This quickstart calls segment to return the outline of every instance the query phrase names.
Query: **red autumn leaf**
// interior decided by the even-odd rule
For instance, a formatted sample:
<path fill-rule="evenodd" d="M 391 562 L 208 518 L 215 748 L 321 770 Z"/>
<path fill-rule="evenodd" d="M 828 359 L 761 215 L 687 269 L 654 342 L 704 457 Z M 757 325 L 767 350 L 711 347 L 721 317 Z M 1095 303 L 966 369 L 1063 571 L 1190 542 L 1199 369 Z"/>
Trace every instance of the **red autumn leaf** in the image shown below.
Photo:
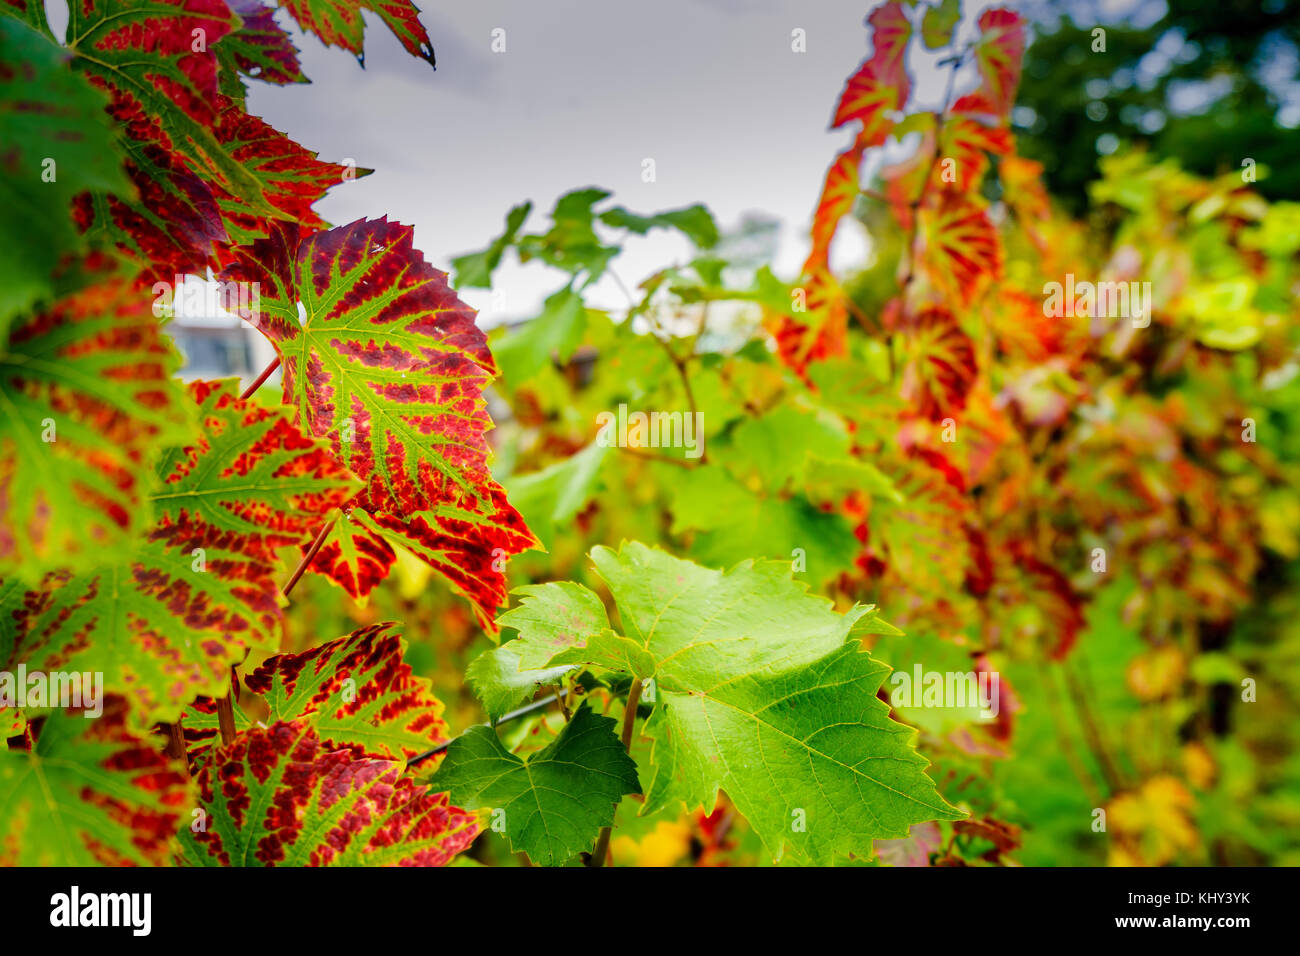
<path fill-rule="evenodd" d="M 817 268 L 806 280 L 804 285 L 806 312 L 776 315 L 766 325 L 776 341 L 778 354 L 784 364 L 802 377 L 809 363 L 844 353 L 847 342 L 847 310 L 845 294 L 829 271 Z"/>
<path fill-rule="evenodd" d="M 196 779 L 200 803 L 206 814 L 206 829 L 182 831 L 182 860 L 191 865 L 224 866 L 441 866 L 470 845 L 480 829 L 475 815 L 448 804 L 446 794 L 433 794 L 405 775 L 405 762 L 359 756 L 348 748 L 331 749 L 324 744 L 308 719 L 247 728 L 229 744 L 214 748 L 201 763 Z"/>
<path fill-rule="evenodd" d="M 961 410 L 977 375 L 977 367 L 974 345 L 948 309 L 940 307 L 927 307 L 905 324 L 903 339 L 907 361 L 902 373 L 901 394 L 920 415 L 938 421 Z"/>
<path fill-rule="evenodd" d="M 989 282 L 1001 277 L 1002 253 L 996 230 L 983 207 L 963 194 L 947 192 L 941 195 L 935 204 L 922 206 L 920 229 L 922 241 L 921 264 L 936 286 L 955 302 L 967 306 L 981 294 Z"/>
<path fill-rule="evenodd" d="M 829 262 L 829 250 L 840 220 L 851 211 L 859 193 L 859 167 L 862 157 L 861 145 L 856 145 L 838 156 L 828 171 L 818 203 L 811 231 L 811 250 L 804 268 L 805 273 L 826 270 Z"/>
<path fill-rule="evenodd" d="M 283 217 L 308 230 L 323 228 L 327 225 L 311 207 L 333 186 L 342 182 L 349 171 L 348 167 L 319 160 L 316 155 L 257 117 L 247 113 L 234 101 L 221 96 L 221 116 L 218 131 L 223 148 L 261 183 L 264 199 Z M 241 201 L 220 190 L 217 195 L 230 243 L 244 244 L 269 234 L 275 220 L 254 214 Z M 354 175 L 367 175 L 370 170 L 351 170 Z"/>
<path fill-rule="evenodd" d="M 0 646 L 9 650 L 0 665 L 11 670 L 21 662 L 32 670 L 65 669 L 103 673 L 106 690 L 131 698 L 133 721 L 175 720 L 190 699 L 225 695 L 230 665 L 242 660 L 248 647 L 275 645 L 281 623 L 277 549 L 304 543 L 334 510 L 356 492 L 357 484 L 319 442 L 303 436 L 282 411 L 239 400 L 234 381 L 193 384 L 203 435 L 195 445 L 173 448 L 158 463 L 159 488 L 151 500 L 158 521 L 127 553 L 109 552 L 85 573 L 53 572 L 38 589 L 0 588 Z"/>
<path fill-rule="evenodd" d="M 350 747 L 361 755 L 404 761 L 448 739 L 448 729 L 442 718 L 443 705 L 432 693 L 429 681 L 415 677 L 403 659 L 405 643 L 390 623 L 370 626 L 300 654 L 284 654 L 269 659 L 244 679 L 248 689 L 265 697 L 271 720 L 293 720 L 306 717 L 325 743 L 334 747 Z"/>
<path fill-rule="evenodd" d="M 281 225 L 270 237 L 238 251 L 240 259 L 223 278 L 261 283 L 260 313 L 244 313 L 275 344 L 284 372 L 284 400 L 296 408 L 305 429 L 332 442 L 336 454 L 366 485 L 352 514 L 411 540 L 402 543 L 439 569 L 475 606 L 486 626 L 505 596 L 504 558 L 533 546 L 536 542 L 489 472 L 486 432 L 491 426 L 482 392 L 496 372 L 484 336 L 474 323 L 474 313 L 455 296 L 445 274 L 429 266 L 411 244 L 412 228 L 385 220 L 363 221 L 305 237 L 295 225 Z M 369 578 L 358 565 L 340 569 L 342 583 L 360 591 Z M 339 567 L 332 548 L 320 569 Z M 372 544 L 354 546 L 379 555 Z"/>
<path fill-rule="evenodd" d="M 939 135 L 939 161 L 934 167 L 933 188 L 970 192 L 977 191 L 989 166 L 988 153 L 1006 156 L 1014 149 L 1011 135 L 1005 127 L 987 125 L 971 114 L 954 113 L 944 124 Z"/>
<path fill-rule="evenodd" d="M 976 64 L 983 82 L 977 92 L 958 102 L 965 108 L 979 112 L 991 112 L 1005 120 L 1013 105 L 1019 81 L 1025 45 L 1025 21 L 1019 14 L 1004 8 L 984 10 L 979 19 L 981 35 L 974 47 Z"/>
<path fill-rule="evenodd" d="M 169 861 L 173 838 L 194 797 L 179 765 L 170 763 L 150 741 L 141 738 L 128 727 L 126 701 L 111 697 L 103 702 L 103 713 L 93 719 L 75 710 L 57 711 L 46 718 L 38 738 L 29 750 L 0 750 L 0 787 L 4 811 L 0 816 L 0 866 L 109 866 L 164 865 Z"/>
<path fill-rule="evenodd" d="M 227 0 L 227 4 L 243 23 L 217 46 L 217 55 L 224 71 L 236 70 L 260 81 L 276 84 L 305 83 L 307 79 L 301 70 L 297 50 L 287 32 L 276 23 L 273 8 L 265 5 L 258 0 Z M 222 75 L 222 84 L 230 96 L 234 95 L 227 85 L 228 79 Z"/>
<path fill-rule="evenodd" d="M 435 60 L 433 48 L 425 28 L 418 21 L 418 8 L 408 0 L 279 0 L 280 5 L 289 11 L 304 30 L 315 34 L 326 46 L 338 46 L 348 50 L 364 62 L 364 26 L 362 10 L 370 10 L 379 16 L 399 40 L 408 52 L 433 64 Z"/>
<path fill-rule="evenodd" d="M 894 123 L 889 113 L 903 109 L 910 95 L 910 79 L 905 68 L 905 52 L 913 29 L 904 12 L 902 3 L 891 2 L 878 7 L 867 19 L 873 30 L 874 52 L 848 80 L 836 109 L 832 126 L 838 128 L 852 121 L 863 123 L 862 139 L 865 146 L 881 144 Z"/>

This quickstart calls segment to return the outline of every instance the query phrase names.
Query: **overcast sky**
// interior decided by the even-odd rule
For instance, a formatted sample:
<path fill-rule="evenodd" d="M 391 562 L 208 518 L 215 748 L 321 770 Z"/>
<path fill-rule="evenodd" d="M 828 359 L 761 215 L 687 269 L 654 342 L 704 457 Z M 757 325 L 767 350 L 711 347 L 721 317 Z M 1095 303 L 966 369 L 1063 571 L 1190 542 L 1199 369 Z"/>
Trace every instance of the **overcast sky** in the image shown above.
<path fill-rule="evenodd" d="M 869 51 L 863 17 L 875 4 L 861 0 L 618 0 L 465 0 L 426 4 L 422 16 L 436 49 L 438 69 L 408 55 L 375 17 L 367 13 L 366 68 L 338 48 L 326 49 L 315 37 L 294 33 L 311 86 L 279 88 L 254 82 L 249 108 L 329 160 L 353 159 L 376 173 L 336 188 L 317 208 L 334 224 L 383 215 L 415 225 L 417 244 L 436 267 L 447 269 L 453 255 L 480 248 L 499 232 L 509 206 L 530 198 L 544 215 L 560 193 L 591 184 L 612 190 L 615 201 L 643 213 L 704 201 L 726 229 L 749 210 L 776 217 L 782 224 L 779 264 L 787 275 L 797 269 L 807 249 L 805 236 L 825 168 L 851 135 L 827 127 L 842 82 Z M 511 255 L 496 279 L 505 301 L 469 290 L 464 296 L 487 320 L 529 316 L 563 280 L 542 266 L 519 267 Z M 684 241 L 658 231 L 632 243 L 615 267 L 629 285 L 687 253 Z M 943 90 L 931 56 L 913 56 L 922 102 L 938 100 Z M 862 241 L 848 226 L 837 254 L 851 254 Z M 792 53 L 791 32 L 806 30 L 807 53 Z M 657 182 L 641 182 L 644 158 L 655 159 Z M 492 32 L 505 29 L 506 53 L 491 52 Z M 610 307 L 624 303 L 615 286 L 600 291 Z M 962 3 L 969 27 L 984 4 Z M 544 220 L 535 209 L 533 229 Z"/>

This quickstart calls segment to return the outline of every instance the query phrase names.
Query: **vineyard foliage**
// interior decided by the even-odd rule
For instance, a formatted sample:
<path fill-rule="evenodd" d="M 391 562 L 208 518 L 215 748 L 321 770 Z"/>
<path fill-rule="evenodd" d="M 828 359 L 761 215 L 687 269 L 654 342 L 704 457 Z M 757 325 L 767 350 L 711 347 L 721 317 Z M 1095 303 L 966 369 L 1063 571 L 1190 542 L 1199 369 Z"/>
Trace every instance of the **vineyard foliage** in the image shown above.
<path fill-rule="evenodd" d="M 334 227 L 312 205 L 369 170 L 324 160 L 246 110 L 249 83 L 305 83 L 286 22 L 363 58 L 363 8 L 431 66 L 434 46 L 409 0 L 371 6 L 352 0 L 83 0 L 56 38 L 38 0 L 0 4 L 0 404 L 0 863 L 121 865 L 770 864 L 938 865 L 1247 863 L 1300 861 L 1296 581 L 1300 556 L 1299 204 L 1264 201 L 1239 170 L 1205 181 L 1131 150 L 1103 159 L 1088 221 L 1068 219 L 1044 189 L 1040 164 L 1020 157 L 1010 119 L 1030 28 L 1018 12 L 991 8 L 960 30 L 959 3 L 881 3 L 866 18 L 869 53 L 824 110 L 846 146 L 827 160 L 800 273 L 783 280 L 701 204 L 640 214 L 595 186 L 564 193 L 544 220 L 529 201 L 508 210 L 502 235 L 439 271 L 415 248 L 412 228 L 382 215 Z M 176 275 L 213 276 L 232 311 L 272 343 L 278 377 L 182 383 L 168 331 Z M 553 271 L 557 287 L 531 322 L 484 333 L 456 289 L 493 287 L 508 255 Z M 593 286 L 616 275 L 624 241 L 672 230 L 692 252 L 630 289 L 620 311 L 589 305 Z M 924 102 L 907 67 L 913 49 L 937 51 L 951 80 L 941 102 Z M 866 227 L 866 259 L 832 267 L 836 235 Z M 953 675 L 982 693 L 952 702 Z"/>

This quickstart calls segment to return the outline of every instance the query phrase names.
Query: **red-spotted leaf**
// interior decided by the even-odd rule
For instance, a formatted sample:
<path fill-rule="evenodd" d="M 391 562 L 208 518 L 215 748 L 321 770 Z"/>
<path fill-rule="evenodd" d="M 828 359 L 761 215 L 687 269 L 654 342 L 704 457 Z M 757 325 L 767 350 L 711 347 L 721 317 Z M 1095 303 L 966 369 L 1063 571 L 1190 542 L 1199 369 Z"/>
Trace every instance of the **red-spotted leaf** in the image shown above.
<path fill-rule="evenodd" d="M 484 334 L 474 325 L 474 313 L 456 297 L 443 273 L 430 267 L 411 243 L 412 228 L 382 220 L 362 221 L 306 237 L 294 226 L 280 226 L 272 237 L 255 242 L 224 275 L 228 278 L 261 283 L 260 315 L 247 314 L 276 346 L 284 372 L 284 401 L 295 406 L 306 430 L 332 441 L 336 455 L 366 483 L 352 516 L 361 538 L 381 536 L 378 527 L 403 538 L 401 543 L 439 569 L 475 606 L 481 619 L 488 621 L 505 594 L 504 558 L 533 546 L 534 539 L 489 472 L 486 432 L 492 426 L 482 393 L 495 371 Z M 321 568 L 339 570 L 342 585 L 361 591 L 382 563 L 382 550 L 371 543 L 346 546 L 342 528 Z M 338 565 L 346 550 L 381 558 L 364 565 L 359 559 Z"/>
<path fill-rule="evenodd" d="M 429 681 L 415 677 L 403 660 L 405 643 L 390 623 L 367 627 L 303 653 L 279 655 L 268 660 L 244 679 L 248 690 L 264 696 L 271 720 L 307 719 L 326 745 L 352 748 L 362 755 L 395 760 L 405 760 L 448 739 L 447 727 L 442 718 L 443 705 L 431 692 Z"/>
<path fill-rule="evenodd" d="M 304 437 L 281 410 L 260 407 L 238 399 L 234 381 L 192 385 L 202 426 L 201 442 L 165 453 L 158 467 L 160 487 L 152 499 L 158 522 L 128 553 L 105 552 L 103 565 L 81 574 L 53 573 L 36 589 L 0 588 L 0 668 L 65 669 L 103 673 L 106 689 L 131 698 L 133 721 L 173 721 L 195 696 L 225 696 L 230 665 L 242 660 L 248 647 L 275 645 L 281 621 L 277 549 L 306 542 L 358 485 L 319 442 Z"/>
<path fill-rule="evenodd" d="M 218 100 L 218 64 L 214 47 L 241 23 L 223 0 L 154 0 L 146 5 L 128 0 L 82 0 L 69 6 L 68 48 L 74 55 L 73 64 L 109 91 L 114 103 L 113 112 L 120 119 L 142 115 L 157 126 L 157 134 L 145 140 L 185 157 L 189 169 L 265 214 L 273 214 L 263 203 L 259 182 L 221 145 L 214 131 L 221 110 Z"/>
<path fill-rule="evenodd" d="M 903 339 L 907 360 L 902 373 L 901 391 L 904 398 L 921 415 L 938 421 L 961 410 L 977 375 L 977 367 L 974 344 L 947 308 L 929 307 L 920 311 L 905 327 Z"/>
<path fill-rule="evenodd" d="M 31 751 L 0 749 L 0 866 L 164 865 L 169 861 L 174 833 L 193 802 L 192 791 L 178 764 L 170 763 L 152 743 L 135 735 L 127 726 L 125 701 L 111 697 L 98 717 L 76 711 L 57 711 L 47 718 Z"/>
<path fill-rule="evenodd" d="M 108 280 L 58 300 L 44 312 L 15 319 L 0 354 L 0 493 L 0 573 L 34 583 L 54 568 L 84 569 L 101 560 L 106 553 L 122 550 L 150 524 L 149 494 L 157 458 L 165 447 L 193 439 L 190 406 L 173 377 L 179 363 L 175 351 L 162 333 L 146 295 L 117 280 Z"/>
<path fill-rule="evenodd" d="M 967 305 L 976 299 L 991 281 L 1001 276 L 1002 253 L 996 230 L 983 207 L 963 194 L 949 192 L 941 195 L 937 203 L 923 207 L 920 216 L 920 228 L 922 239 L 921 265 L 937 287 L 956 303 Z"/>
<path fill-rule="evenodd" d="M 326 224 L 311 206 L 324 196 L 329 188 L 344 181 L 345 175 L 364 176 L 371 170 L 355 169 L 319 160 L 317 154 L 306 149 L 259 118 L 247 113 L 235 102 L 223 97 L 219 100 L 222 109 L 218 133 L 224 149 L 260 182 L 265 200 L 285 219 L 296 222 L 304 229 L 324 228 Z M 270 233 L 273 221 L 250 211 L 242 201 L 218 187 L 216 194 L 227 233 L 232 243 L 244 244 Z"/>
<path fill-rule="evenodd" d="M 881 144 L 893 124 L 891 113 L 903 109 L 909 97 L 911 82 L 905 67 L 905 52 L 912 31 L 901 2 L 891 2 L 878 7 L 867 19 L 873 30 L 874 52 L 848 80 L 836 109 L 832 126 L 837 128 L 853 121 L 862 122 L 862 139 L 868 146 Z"/>
<path fill-rule="evenodd" d="M 308 719 L 249 728 L 229 744 L 214 749 L 201 763 L 196 779 L 201 806 L 206 812 L 206 829 L 181 831 L 182 860 L 189 865 L 226 866 L 440 866 L 470 845 L 480 829 L 475 815 L 448 804 L 446 794 L 434 794 L 404 775 L 405 762 L 357 756 L 350 748 L 331 749 L 322 742 Z"/>
<path fill-rule="evenodd" d="M 304 30 L 313 33 L 328 46 L 339 46 L 351 52 L 364 62 L 364 24 L 361 10 L 369 10 L 377 14 L 412 55 L 427 60 L 431 65 L 435 64 L 434 51 L 427 33 L 418 18 L 419 9 L 409 0 L 279 0 L 280 5 L 289 11 Z"/>
<path fill-rule="evenodd" d="M 236 73 L 278 85 L 309 82 L 301 70 L 297 52 L 287 32 L 276 23 L 273 9 L 257 0 L 227 0 L 227 5 L 241 19 L 241 25 L 216 45 L 216 52 L 221 68 L 220 80 L 224 92 L 236 99 L 242 99 L 243 88 Z"/>
<path fill-rule="evenodd" d="M 396 553 L 368 513 L 359 508 L 342 512 L 326 538 L 311 566 L 312 570 L 329 578 L 360 604 L 364 605 L 373 589 L 386 578 L 396 560 Z"/>

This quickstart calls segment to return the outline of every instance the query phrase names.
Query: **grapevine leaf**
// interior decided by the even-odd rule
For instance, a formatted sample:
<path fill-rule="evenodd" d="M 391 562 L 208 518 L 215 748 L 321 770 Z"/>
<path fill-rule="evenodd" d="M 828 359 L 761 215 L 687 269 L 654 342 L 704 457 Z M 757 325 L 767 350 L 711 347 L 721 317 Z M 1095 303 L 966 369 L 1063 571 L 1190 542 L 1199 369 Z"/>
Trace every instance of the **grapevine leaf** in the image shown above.
<path fill-rule="evenodd" d="M 441 866 L 470 845 L 478 831 L 477 819 L 404 776 L 404 762 L 357 756 L 351 749 L 328 749 L 308 719 L 250 728 L 201 759 L 196 779 L 201 806 L 207 813 L 207 829 L 195 833 L 186 827 L 180 834 L 183 861 L 192 866 Z"/>
<path fill-rule="evenodd" d="M 115 118 L 126 123 L 133 140 L 140 125 L 152 130 L 144 142 L 185 157 L 187 169 L 242 201 L 253 213 L 274 216 L 276 211 L 265 203 L 259 182 L 220 144 L 217 129 L 219 114 L 217 43 L 241 25 L 239 19 L 222 0 L 155 0 L 142 4 L 127 0 L 84 0 L 69 6 L 68 49 L 75 54 L 74 64 L 111 93 Z"/>
<path fill-rule="evenodd" d="M 1005 127 L 987 125 L 971 115 L 957 113 L 946 121 L 939 133 L 939 153 L 945 160 L 952 159 L 952 175 L 945 181 L 943 163 L 938 164 L 934 172 L 937 188 L 950 188 L 962 192 L 978 190 L 989 165 L 986 153 L 1008 155 L 1013 149 L 1010 133 Z"/>
<path fill-rule="evenodd" d="M 474 324 L 474 312 L 455 297 L 443 273 L 430 267 L 411 245 L 412 228 L 381 220 L 358 222 L 304 238 L 296 225 L 280 225 L 273 235 L 238 251 L 239 259 L 222 277 L 260 283 L 261 297 L 259 312 L 245 312 L 276 346 L 284 372 L 284 400 L 295 407 L 305 430 L 331 441 L 336 454 L 366 485 L 352 516 L 369 534 L 394 540 L 432 565 L 473 602 L 480 619 L 490 626 L 491 612 L 506 596 L 501 557 L 525 550 L 536 542 L 489 472 L 486 431 L 491 427 L 483 392 L 495 371 L 484 335 Z M 343 568 L 351 576 L 342 583 L 360 590 L 367 580 Z M 375 550 L 373 541 L 356 549 Z"/>
<path fill-rule="evenodd" d="M 431 692 L 429 681 L 415 677 L 404 659 L 405 643 L 392 624 L 373 625 L 300 654 L 283 654 L 269 659 L 244 679 L 249 690 L 264 695 L 272 721 L 288 721 L 306 718 L 324 743 L 336 747 L 349 747 L 366 756 L 395 760 L 408 759 L 447 739 L 447 729 L 442 717 L 443 705 Z"/>
<path fill-rule="evenodd" d="M 452 259 L 452 265 L 456 275 L 455 283 L 458 288 L 465 287 L 490 288 L 492 273 L 499 264 L 506 249 L 515 242 L 519 231 L 532 209 L 531 201 L 511 208 L 507 215 L 505 232 L 490 244 L 488 248 L 479 252 L 466 254 Z"/>
<path fill-rule="evenodd" d="M 356 169 L 319 160 L 317 156 L 257 117 L 247 113 L 235 102 L 223 97 L 218 100 L 222 110 L 218 132 L 223 148 L 259 181 L 266 202 L 283 218 L 294 221 L 306 229 L 324 228 L 326 224 L 311 207 L 329 188 L 344 181 L 347 176 L 367 176 L 372 170 Z M 271 232 L 273 220 L 253 213 L 236 198 L 218 187 L 216 196 L 229 242 L 248 243 Z"/>
<path fill-rule="evenodd" d="M 941 0 L 940 5 L 927 7 L 922 20 L 922 36 L 926 48 L 931 50 L 943 47 L 950 43 L 953 31 L 960 18 L 960 0 Z"/>
<path fill-rule="evenodd" d="M 366 513 L 359 508 L 340 515 L 328 534 L 311 567 L 337 584 L 351 597 L 360 604 L 365 605 L 371 592 L 389 573 L 396 560 L 396 552 Z"/>
<path fill-rule="evenodd" d="M 601 827 L 612 825 L 616 806 L 624 794 L 641 792 L 635 765 L 616 738 L 614 719 L 595 715 L 585 700 L 552 743 L 526 760 L 509 752 L 491 728 L 475 727 L 453 740 L 440 767 L 429 781 L 433 790 L 448 791 L 449 798 L 471 809 L 487 807 L 504 812 L 505 831 L 513 851 L 526 853 L 533 862 L 548 866 L 560 864 L 591 846 Z"/>
<path fill-rule="evenodd" d="M 941 307 L 929 307 L 922 310 L 907 326 L 904 338 L 908 358 L 902 374 L 901 389 L 903 397 L 919 414 L 938 421 L 962 409 L 977 375 L 977 368 L 974 344 L 962 329 L 950 311 Z"/>
<path fill-rule="evenodd" d="M 303 436 L 282 412 L 239 400 L 234 379 L 218 383 L 200 382 L 191 386 L 204 430 L 199 443 L 164 453 L 157 468 L 161 487 L 151 499 L 158 522 L 129 552 L 80 574 L 53 572 L 38 589 L 0 588 L 0 662 L 10 669 L 23 662 L 31 669 L 68 669 L 103 673 L 106 689 L 131 698 L 133 720 L 174 721 L 194 696 L 225 696 L 230 665 L 242 661 L 247 647 L 272 645 L 281 623 L 276 549 L 305 542 L 340 503 L 355 492 L 356 484 L 321 444 Z"/>
<path fill-rule="evenodd" d="M 409 0 L 279 0 L 280 5 L 288 10 L 303 30 L 314 34 L 327 46 L 339 46 L 353 53 L 364 63 L 364 25 L 361 10 L 368 10 L 378 15 L 410 54 L 435 65 L 435 54 L 426 30 L 418 19 L 419 9 Z"/>
<path fill-rule="evenodd" d="M 564 460 L 538 471 L 505 479 L 509 499 L 525 518 L 527 524 L 544 543 L 553 543 L 558 530 L 565 527 L 591 500 L 600 486 L 601 471 L 610 447 L 597 442 Z"/>
<path fill-rule="evenodd" d="M 615 642 L 634 645 L 638 660 L 620 650 L 634 678 L 655 679 L 656 703 L 644 731 L 654 741 L 644 813 L 652 813 L 677 801 L 711 809 L 721 787 L 777 858 L 788 845 L 797 857 L 814 863 L 829 863 L 837 854 L 871 856 L 873 839 L 905 838 L 912 823 L 962 816 L 941 799 L 924 771 L 928 763 L 913 748 L 914 731 L 889 719 L 889 708 L 875 696 L 890 668 L 861 651 L 857 635 L 880 628 L 871 608 L 860 606 L 843 615 L 790 579 L 789 564 L 745 561 L 727 572 L 710 570 L 632 542 L 616 552 L 600 547 L 591 552 L 596 568 L 615 598 L 626 636 L 601 632 L 551 658 L 548 664 L 585 662 L 608 667 Z M 791 819 L 806 820 L 806 829 L 791 828 Z"/>
<path fill-rule="evenodd" d="M 562 676 L 575 669 L 570 665 L 522 671 L 520 658 L 510 648 L 496 647 L 488 650 L 475 659 L 466 670 L 466 677 L 493 722 L 499 720 L 502 715 L 530 698 L 539 686 L 559 685 Z"/>
<path fill-rule="evenodd" d="M 18 319 L 9 331 L 0 359 L 0 516 L 0 568 L 32 584 L 53 568 L 83 569 L 124 546 L 149 525 L 148 493 L 155 463 L 164 446 L 191 440 L 191 420 L 181 387 L 172 380 L 179 361 L 141 294 L 112 278 L 61 299 L 41 313 Z"/>
<path fill-rule="evenodd" d="M 923 264 L 935 284 L 957 303 L 967 306 L 982 293 L 990 281 L 1001 277 L 1002 254 L 996 231 L 985 210 L 961 193 L 945 193 L 935 207 L 924 207 L 921 211 L 921 229 L 924 237 Z"/>
<path fill-rule="evenodd" d="M 587 588 L 572 582 L 550 582 L 545 584 L 529 585 L 516 589 L 514 593 L 521 596 L 521 604 L 499 616 L 498 625 L 516 630 L 519 637 L 509 645 L 520 659 L 522 669 L 542 668 L 554 656 L 574 646 L 586 646 L 593 637 L 609 630 L 609 620 L 604 606 L 599 597 Z"/>
<path fill-rule="evenodd" d="M 14 315 L 54 296 L 52 277 L 61 255 L 82 251 L 84 244 L 73 223 L 72 198 L 85 190 L 103 190 L 128 195 L 133 191 L 123 169 L 123 151 L 105 112 L 107 97 L 84 77 L 68 69 L 69 54 L 55 43 L 19 20 L 0 16 L 0 141 L 5 145 L 0 153 L 0 335 Z"/>
<path fill-rule="evenodd" d="M 586 328 L 586 308 L 582 297 L 571 288 L 567 287 L 546 298 L 541 314 L 499 340 L 493 352 L 507 383 L 517 385 L 528 381 L 544 366 L 551 362 L 553 354 L 562 362 L 567 362 L 582 341 Z"/>
<path fill-rule="evenodd" d="M 366 483 L 366 502 L 377 508 L 407 515 L 440 504 L 487 496 L 491 485 L 486 463 L 488 418 L 482 393 L 495 371 L 484 335 L 474 324 L 474 312 L 457 299 L 442 273 L 429 266 L 412 244 L 412 228 L 384 220 L 364 221 L 307 236 L 290 223 L 244 250 L 223 277 L 261 282 L 260 315 L 245 313 L 275 345 L 284 371 L 284 401 L 297 409 L 307 431 L 330 440 L 338 458 Z"/>
<path fill-rule="evenodd" d="M 673 533 L 696 529 L 690 553 L 706 564 L 729 565 L 748 557 L 788 558 L 801 552 L 803 560 L 798 577 L 817 589 L 851 569 L 862 548 L 847 521 L 838 514 L 825 512 L 811 504 L 802 494 L 783 495 L 755 493 L 719 468 L 696 469 L 675 482 L 673 490 Z"/>
<path fill-rule="evenodd" d="M 276 23 L 273 8 L 255 0 L 227 0 L 228 6 L 242 21 L 241 26 L 221 40 L 215 47 L 220 67 L 223 92 L 242 103 L 243 89 L 236 74 L 243 74 L 261 81 L 279 85 L 309 82 L 301 69 L 297 50 L 287 32 Z"/>
<path fill-rule="evenodd" d="M 911 26 L 900 2 L 881 4 L 867 19 L 873 30 L 874 52 L 848 80 L 836 109 L 832 125 L 835 129 L 855 120 L 862 123 L 861 140 L 864 146 L 878 145 L 883 142 L 893 124 L 892 113 L 904 107 L 910 95 L 911 80 L 906 71 L 904 60 L 906 48 L 911 35 Z"/>
<path fill-rule="evenodd" d="M 517 244 L 520 260 L 525 263 L 536 257 L 549 265 L 576 274 L 586 271 L 589 282 L 598 279 L 610 260 L 618 253 L 617 247 L 603 245 L 594 230 L 594 205 L 610 195 L 608 191 L 596 187 L 568 192 L 559 198 L 551 214 L 552 228 L 543 234 L 521 236 Z"/>
<path fill-rule="evenodd" d="M 850 213 L 859 194 L 859 169 L 863 151 L 856 145 L 838 155 L 828 171 L 815 213 L 811 233 L 812 245 L 805 271 L 809 272 L 825 268 L 829 261 L 830 246 L 841 219 Z"/>
<path fill-rule="evenodd" d="M 127 725 L 125 701 L 109 697 L 99 717 L 71 710 L 53 712 L 45 721 L 31 752 L 0 750 L 0 866 L 164 865 L 169 861 L 173 834 L 192 801 L 191 790 L 183 773 L 148 742 L 134 735 Z"/>
<path fill-rule="evenodd" d="M 686 235 L 698 248 L 706 249 L 716 245 L 719 237 L 717 226 L 709 210 L 701 204 L 695 204 L 690 206 L 646 216 L 635 214 L 620 206 L 603 212 L 600 216 L 600 221 L 614 228 L 626 228 L 638 235 L 645 235 L 653 228 L 674 228 Z"/>
<path fill-rule="evenodd" d="M 969 103 L 987 104 L 998 117 L 1005 119 L 1014 103 L 1025 47 L 1025 21 L 1019 14 L 1004 8 L 984 10 L 978 21 L 981 35 L 974 48 L 975 61 L 984 84 L 970 98 Z M 962 99 L 954 106 L 961 107 Z"/>

